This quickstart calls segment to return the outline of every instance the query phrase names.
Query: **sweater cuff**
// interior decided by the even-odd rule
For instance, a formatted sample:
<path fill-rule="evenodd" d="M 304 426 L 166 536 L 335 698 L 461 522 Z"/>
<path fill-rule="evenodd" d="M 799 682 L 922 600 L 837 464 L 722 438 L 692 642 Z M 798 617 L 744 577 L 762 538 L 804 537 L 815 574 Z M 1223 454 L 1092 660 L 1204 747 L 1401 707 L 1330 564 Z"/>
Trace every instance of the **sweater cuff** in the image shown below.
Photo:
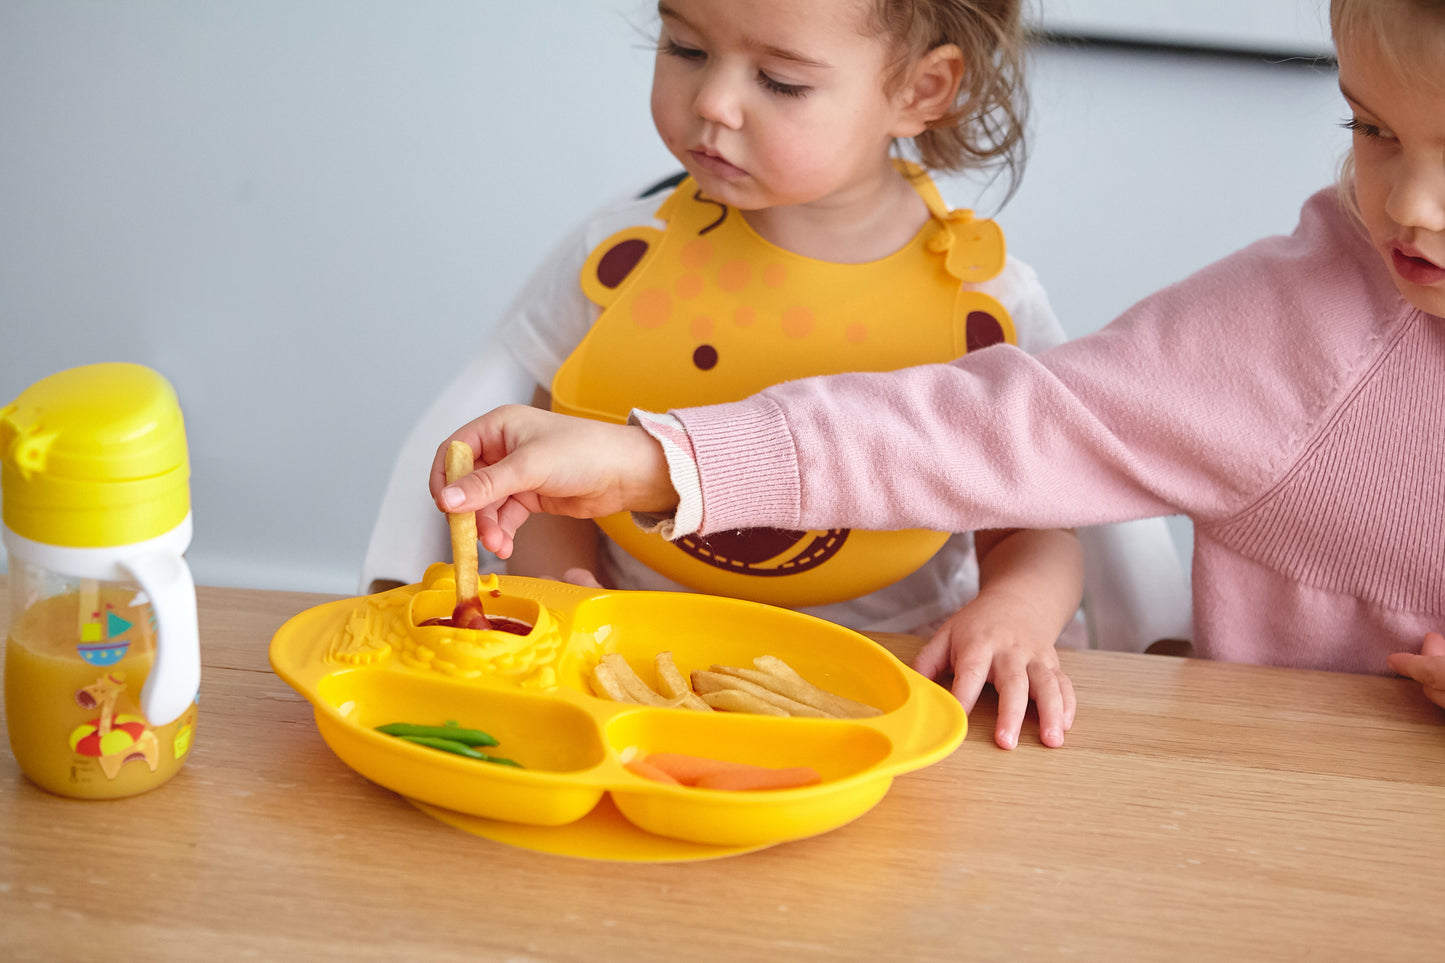
<path fill-rule="evenodd" d="M 764 395 L 754 395 L 739 402 L 672 410 L 692 446 L 701 495 L 700 534 L 743 528 L 771 527 L 797 530 L 801 509 L 801 476 L 793 439 L 781 409 Z"/>
<path fill-rule="evenodd" d="M 671 482 L 679 497 L 678 507 L 673 514 L 632 512 L 633 521 L 647 532 L 659 534 L 669 542 L 697 532 L 702 518 L 702 499 L 699 472 L 690 440 L 678 421 L 673 416 L 632 409 L 628 423 L 639 426 L 661 444 L 668 467 Z"/>

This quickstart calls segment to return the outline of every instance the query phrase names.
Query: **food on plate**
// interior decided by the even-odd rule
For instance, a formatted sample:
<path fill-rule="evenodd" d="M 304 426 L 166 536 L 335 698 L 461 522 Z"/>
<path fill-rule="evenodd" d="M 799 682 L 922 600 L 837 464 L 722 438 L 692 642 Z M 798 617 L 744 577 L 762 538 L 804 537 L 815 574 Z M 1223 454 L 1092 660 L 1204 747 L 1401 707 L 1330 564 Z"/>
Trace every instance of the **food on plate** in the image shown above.
<path fill-rule="evenodd" d="M 455 608 L 451 617 L 426 619 L 417 623 L 418 627 L 435 626 L 446 626 L 478 630 L 500 631 L 521 636 L 525 636 L 531 633 L 533 626 L 523 621 L 503 616 L 487 616 L 479 610 L 480 602 L 461 604 Z"/>
<path fill-rule="evenodd" d="M 644 757 L 639 756 L 623 762 L 624 768 L 635 775 L 647 779 L 672 785 L 683 785 L 678 779 L 647 761 Z"/>
<path fill-rule="evenodd" d="M 609 653 L 603 656 L 599 666 L 610 670 L 617 683 L 626 694 L 629 700 L 638 704 L 666 707 L 674 707 L 677 703 L 663 697 L 649 687 L 638 677 L 624 657 L 616 653 Z"/>
<path fill-rule="evenodd" d="M 431 737 L 448 739 L 472 746 L 498 746 L 496 738 L 482 730 L 460 727 L 455 720 L 449 720 L 442 726 L 425 726 L 407 723 L 394 723 L 376 727 L 378 731 L 394 736 L 403 737 Z"/>
<path fill-rule="evenodd" d="M 426 726 L 407 723 L 394 723 L 376 727 L 377 731 L 410 743 L 481 761 L 518 768 L 524 768 L 514 760 L 481 752 L 475 746 L 494 746 L 498 744 L 497 740 L 489 734 L 479 730 L 462 728 L 450 720 L 443 726 Z"/>
<path fill-rule="evenodd" d="M 658 688 L 662 695 L 669 699 L 679 699 L 684 707 L 700 711 L 710 711 L 711 707 L 690 689 L 687 681 L 676 667 L 672 653 L 668 651 L 656 653 L 654 660 Z"/>
<path fill-rule="evenodd" d="M 655 654 L 656 692 L 645 683 L 621 654 L 609 653 L 592 669 L 591 684 L 595 694 L 614 701 L 662 707 L 682 707 L 700 711 L 717 710 L 777 716 L 816 718 L 864 718 L 882 714 L 877 708 L 842 697 L 812 684 L 781 659 L 767 654 L 754 659 L 754 668 L 714 665 L 708 670 L 696 670 L 686 679 L 675 665 L 672 653 L 666 651 Z"/>
<path fill-rule="evenodd" d="M 662 782 L 693 787 L 737 791 L 795 788 L 821 783 L 821 778 L 817 771 L 807 766 L 772 768 L 744 763 L 672 752 L 643 753 L 634 746 L 623 752 L 624 766 L 636 775 Z"/>
<path fill-rule="evenodd" d="M 480 597 L 476 519 L 474 512 L 447 513 L 455 573 L 456 606 L 450 623 L 456 627 L 486 630 L 492 627 L 483 610 Z M 446 458 L 446 475 L 448 483 L 453 483 L 470 472 L 474 465 L 475 455 L 465 442 L 454 440 L 449 445 Z"/>
<path fill-rule="evenodd" d="M 728 667 L 715 666 L 713 671 L 699 670 L 691 673 L 692 688 L 706 700 L 709 695 L 724 691 L 736 690 L 745 693 L 758 701 L 781 709 L 784 715 L 820 718 L 835 718 L 832 713 L 811 706 L 774 691 L 765 686 L 723 671 Z"/>
<path fill-rule="evenodd" d="M 680 682 L 682 691 L 675 695 L 658 693 L 641 680 L 624 657 L 616 653 L 607 653 L 592 670 L 590 680 L 595 694 L 614 701 L 667 708 L 681 707 L 702 711 L 710 711 L 710 707 L 690 691 L 673 665 L 670 653 L 659 653 L 660 667 L 664 673 L 669 666 L 676 679 L 664 682 L 659 675 L 659 686 L 673 691 Z"/>
<path fill-rule="evenodd" d="M 726 688 L 705 693 L 700 696 L 707 705 L 716 710 L 784 717 L 790 717 L 788 710 L 766 701 L 748 692 L 735 688 Z"/>
<path fill-rule="evenodd" d="M 594 694 L 617 702 L 631 703 L 635 701 L 621 684 L 610 665 L 599 663 L 591 669 L 590 680 Z"/>
<path fill-rule="evenodd" d="M 854 701 L 811 684 L 782 659 L 767 654 L 754 659 L 755 669 L 751 670 L 737 667 L 713 666 L 713 671 L 733 675 L 753 682 L 788 698 L 841 718 L 865 718 L 881 715 L 881 709 Z"/>

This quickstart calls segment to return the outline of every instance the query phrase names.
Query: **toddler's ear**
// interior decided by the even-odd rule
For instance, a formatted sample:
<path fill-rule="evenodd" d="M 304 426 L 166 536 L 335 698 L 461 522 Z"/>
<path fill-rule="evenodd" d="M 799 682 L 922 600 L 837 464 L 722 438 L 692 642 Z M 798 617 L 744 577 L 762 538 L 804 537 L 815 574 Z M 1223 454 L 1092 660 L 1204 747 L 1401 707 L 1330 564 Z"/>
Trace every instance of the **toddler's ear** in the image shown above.
<path fill-rule="evenodd" d="M 930 124 L 948 113 L 952 108 L 964 75 L 965 63 L 961 50 L 955 44 L 944 44 L 929 51 L 909 71 L 896 96 L 899 113 L 892 135 L 896 137 L 914 137 L 926 130 Z"/>

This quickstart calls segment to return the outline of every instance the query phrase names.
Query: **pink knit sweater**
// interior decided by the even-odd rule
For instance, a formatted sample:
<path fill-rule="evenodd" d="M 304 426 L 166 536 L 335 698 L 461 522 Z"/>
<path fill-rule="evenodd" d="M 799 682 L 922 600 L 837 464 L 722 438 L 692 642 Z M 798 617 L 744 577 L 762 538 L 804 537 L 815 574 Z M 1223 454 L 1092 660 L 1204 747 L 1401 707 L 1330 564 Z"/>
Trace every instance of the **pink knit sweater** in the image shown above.
<path fill-rule="evenodd" d="M 955 362 L 885 374 L 851 374 L 789 382 L 738 403 L 674 411 L 691 438 L 701 475 L 704 532 L 763 525 L 796 529 L 929 527 L 944 530 L 1083 525 L 1165 514 L 1186 513 L 1196 525 L 1193 569 L 1196 654 L 1212 659 L 1384 674 L 1388 652 L 1418 651 L 1425 631 L 1445 629 L 1445 321 L 1415 309 L 1398 294 L 1373 250 L 1330 188 L 1308 199 L 1294 235 L 1265 239 L 1152 296 L 1099 332 L 1034 357 L 1002 344 Z"/>

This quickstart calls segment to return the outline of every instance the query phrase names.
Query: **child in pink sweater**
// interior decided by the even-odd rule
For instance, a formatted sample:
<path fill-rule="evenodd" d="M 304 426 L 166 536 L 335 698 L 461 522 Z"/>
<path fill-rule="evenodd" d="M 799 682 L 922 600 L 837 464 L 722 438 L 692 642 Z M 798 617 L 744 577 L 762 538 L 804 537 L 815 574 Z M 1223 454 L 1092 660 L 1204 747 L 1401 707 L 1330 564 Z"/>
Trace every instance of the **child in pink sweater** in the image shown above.
<path fill-rule="evenodd" d="M 621 509 L 677 512 L 661 524 L 671 537 L 748 525 L 794 528 L 926 526 L 943 530 L 1084 525 L 1171 513 L 1188 514 L 1195 525 L 1194 602 L 1196 651 L 1207 658 L 1355 672 L 1397 672 L 1419 680 L 1429 698 L 1445 706 L 1445 546 L 1445 181 L 1445 8 L 1436 0 L 1332 0 L 1331 16 L 1354 147 L 1341 185 L 1310 197 L 1295 233 L 1259 242 L 1142 302 L 1100 332 L 1033 357 L 1001 344 L 950 364 L 789 382 L 735 404 L 635 416 L 638 426 L 602 425 L 519 408 L 499 409 L 453 434 L 472 445 L 482 467 L 454 487 L 433 472 L 432 491 L 441 509 L 476 508 L 485 547 L 505 556 L 517 526 L 533 511 L 589 516 Z M 924 653 L 919 670 L 937 669 L 947 653 Z"/>

